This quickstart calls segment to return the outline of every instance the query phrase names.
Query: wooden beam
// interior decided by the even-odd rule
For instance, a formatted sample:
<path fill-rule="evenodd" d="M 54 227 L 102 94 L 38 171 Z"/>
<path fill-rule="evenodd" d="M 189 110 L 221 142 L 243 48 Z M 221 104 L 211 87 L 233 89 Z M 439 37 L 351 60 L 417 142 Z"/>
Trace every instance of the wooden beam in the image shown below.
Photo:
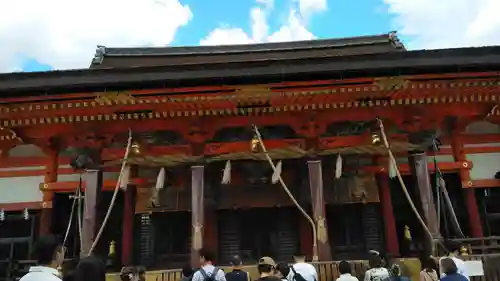
<path fill-rule="evenodd" d="M 40 190 L 49 190 L 55 192 L 65 193 L 74 192 L 79 185 L 79 181 L 67 181 L 65 182 L 56 182 L 44 184 L 40 184 Z M 103 191 L 112 191 L 115 189 L 117 181 L 113 180 L 103 180 Z M 149 179 L 138 178 L 130 179 L 130 185 L 143 185 L 148 183 Z M 82 182 L 82 189 L 85 190 L 85 182 Z"/>

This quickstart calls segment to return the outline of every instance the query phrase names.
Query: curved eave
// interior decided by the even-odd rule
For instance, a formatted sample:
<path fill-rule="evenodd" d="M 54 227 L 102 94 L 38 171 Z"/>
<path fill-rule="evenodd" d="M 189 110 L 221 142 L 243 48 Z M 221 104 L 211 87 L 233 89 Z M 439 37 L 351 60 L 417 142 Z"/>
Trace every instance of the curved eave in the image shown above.
<path fill-rule="evenodd" d="M 500 47 L 483 47 L 481 48 L 466 48 L 454 49 L 413 51 L 393 53 L 320 58 L 314 59 L 295 59 L 275 61 L 267 60 L 248 63 L 221 63 L 217 64 L 146 67 L 135 67 L 115 69 L 95 69 L 43 72 L 33 73 L 13 73 L 0 75 L 0 94 L 5 97 L 9 96 L 24 96 L 45 95 L 49 93 L 64 93 L 80 91 L 93 92 L 112 90 L 128 90 L 146 88 L 150 85 L 162 85 L 169 88 L 187 85 L 254 84 L 258 79 L 259 84 L 271 82 L 275 80 L 287 81 L 311 79 L 310 75 L 315 75 L 316 79 L 322 75 L 327 76 L 331 79 L 340 79 L 364 77 L 391 76 L 409 75 L 433 73 L 452 73 L 472 71 L 500 71 Z"/>

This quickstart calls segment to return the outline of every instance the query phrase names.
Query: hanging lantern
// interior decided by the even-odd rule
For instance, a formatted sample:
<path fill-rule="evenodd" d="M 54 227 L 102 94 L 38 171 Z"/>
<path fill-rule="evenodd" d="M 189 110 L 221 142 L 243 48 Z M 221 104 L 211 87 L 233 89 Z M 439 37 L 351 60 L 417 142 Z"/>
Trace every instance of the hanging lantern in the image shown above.
<path fill-rule="evenodd" d="M 141 153 L 140 148 L 140 144 L 136 141 L 134 141 L 131 146 L 131 153 L 135 154 L 139 154 Z"/>
<path fill-rule="evenodd" d="M 126 190 L 129 183 L 130 177 L 130 165 L 125 165 L 125 166 L 122 173 L 120 177 L 120 181 L 119 186 L 122 190 Z"/>
<path fill-rule="evenodd" d="M 272 183 L 274 184 L 278 183 L 279 179 L 281 175 L 282 169 L 282 161 L 279 161 L 276 166 L 276 168 L 274 172 L 273 171 L 272 179 Z"/>
<path fill-rule="evenodd" d="M 231 161 L 227 159 L 225 167 L 223 171 L 223 175 L 222 177 L 221 184 L 229 184 L 231 181 Z"/>
<path fill-rule="evenodd" d="M 166 172 L 164 167 L 162 167 L 159 172 L 157 178 L 156 184 L 155 186 L 156 190 L 160 190 L 164 188 L 165 183 L 166 179 Z"/>
<path fill-rule="evenodd" d="M 6 221 L 5 220 L 5 213 L 4 209 L 0 209 L 0 222 Z"/>
<path fill-rule="evenodd" d="M 408 225 L 405 225 L 404 228 L 404 238 L 409 241 L 412 241 L 412 237 L 410 229 Z"/>
<path fill-rule="evenodd" d="M 26 207 L 23 211 L 23 216 L 24 220 L 29 220 L 29 211 Z"/>
<path fill-rule="evenodd" d="M 109 249 L 108 256 L 109 257 L 111 258 L 115 256 L 116 252 L 116 243 L 115 241 L 111 241 L 109 245 Z"/>
<path fill-rule="evenodd" d="M 337 155 L 337 156 L 335 168 L 335 178 L 337 179 L 341 178 L 342 174 L 342 168 L 343 170 L 342 164 L 343 166 L 343 160 L 340 154 Z"/>

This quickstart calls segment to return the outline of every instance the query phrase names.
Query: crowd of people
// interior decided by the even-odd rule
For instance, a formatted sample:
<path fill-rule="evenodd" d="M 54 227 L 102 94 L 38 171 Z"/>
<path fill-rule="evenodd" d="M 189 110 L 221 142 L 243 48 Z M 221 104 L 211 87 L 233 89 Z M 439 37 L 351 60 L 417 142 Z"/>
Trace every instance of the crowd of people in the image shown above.
<path fill-rule="evenodd" d="M 69 272 L 61 273 L 60 269 L 64 259 L 65 249 L 58 237 L 53 235 L 40 237 L 36 244 L 34 253 L 37 261 L 37 266 L 32 266 L 27 274 L 20 279 L 20 281 L 106 281 L 106 267 L 104 262 L 95 256 L 91 256 L 80 259 L 75 269 Z M 294 264 L 282 263 L 276 263 L 273 258 L 266 256 L 259 259 L 257 266 L 259 277 L 256 281 L 319 281 L 316 269 L 313 265 L 307 262 L 305 255 L 299 253 L 294 255 Z M 234 256 L 230 262 L 233 270 L 226 273 L 214 264 L 214 254 L 204 248 L 199 251 L 199 268 L 193 269 L 191 265 L 184 267 L 182 271 L 183 278 L 179 281 L 252 281 L 249 273 L 243 270 L 243 260 L 238 256 Z M 419 281 L 469 281 L 464 261 L 458 257 L 460 245 L 448 243 L 449 252 L 447 256 L 437 260 L 431 256 L 421 259 L 422 265 Z M 371 252 L 369 256 L 369 268 L 364 274 L 363 281 L 410 281 L 409 277 L 405 276 L 399 265 L 392 259 L 377 252 Z M 146 281 L 146 269 L 142 267 L 124 267 L 120 274 L 121 281 Z M 342 261 L 338 264 L 339 276 L 335 281 L 360 281 L 353 273 L 350 263 L 346 261 Z"/>

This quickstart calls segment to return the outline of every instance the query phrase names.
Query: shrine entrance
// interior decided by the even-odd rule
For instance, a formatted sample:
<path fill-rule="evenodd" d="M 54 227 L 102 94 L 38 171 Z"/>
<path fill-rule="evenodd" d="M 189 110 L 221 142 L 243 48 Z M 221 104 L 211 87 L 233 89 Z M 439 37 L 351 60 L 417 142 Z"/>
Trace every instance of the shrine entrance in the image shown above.
<path fill-rule="evenodd" d="M 298 213 L 294 207 L 271 207 L 267 208 L 258 208 L 220 211 L 218 215 L 219 219 L 219 259 L 221 264 L 228 264 L 232 255 L 240 254 L 245 263 L 253 263 L 263 256 L 272 256 L 278 261 L 290 261 L 293 255 L 299 247 L 299 240 Z"/>

